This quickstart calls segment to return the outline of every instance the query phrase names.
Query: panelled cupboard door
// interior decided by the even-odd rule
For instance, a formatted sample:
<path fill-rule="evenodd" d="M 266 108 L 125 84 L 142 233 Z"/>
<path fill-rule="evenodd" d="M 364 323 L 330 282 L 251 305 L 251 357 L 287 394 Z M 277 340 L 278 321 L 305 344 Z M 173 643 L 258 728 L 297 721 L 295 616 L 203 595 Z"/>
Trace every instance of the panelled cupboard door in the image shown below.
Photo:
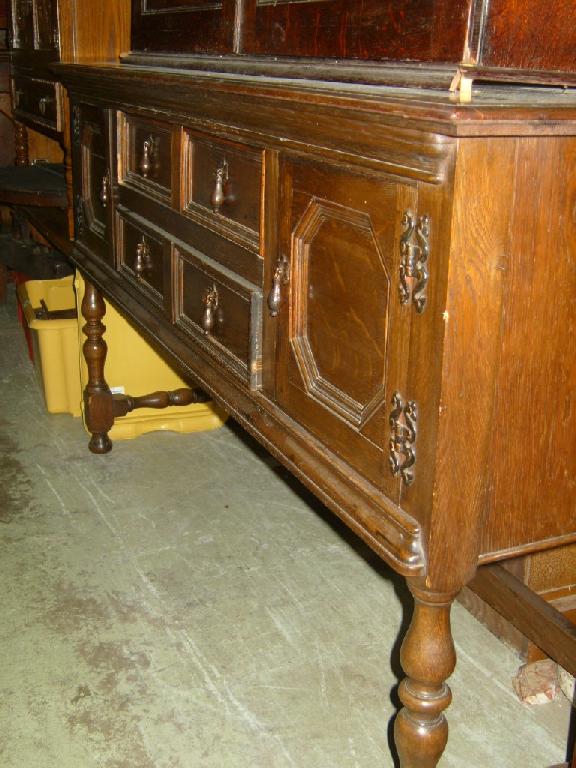
<path fill-rule="evenodd" d="M 399 502 L 400 480 L 392 475 L 389 458 L 391 431 L 389 423 L 394 393 L 404 394 L 411 312 L 401 301 L 399 287 L 400 240 L 404 212 L 416 212 L 417 188 L 382 176 L 365 176 L 327 165 L 297 160 L 285 160 L 281 170 L 281 224 L 279 254 L 267 311 L 277 318 L 276 400 L 288 414 L 293 414 L 311 432 L 394 501 Z"/>
<path fill-rule="evenodd" d="M 247 53 L 377 60 L 397 60 L 457 62 L 461 60 L 467 28 L 471 0 L 248 0 L 246 14 L 247 20 L 242 52 Z"/>
<path fill-rule="evenodd" d="M 230 53 L 233 48 L 235 21 L 235 0 L 132 0 L 132 50 L 140 52 L 186 53 Z"/>
<path fill-rule="evenodd" d="M 111 209 L 111 190 L 108 158 L 109 138 L 109 112 L 94 106 L 83 104 L 75 104 L 72 109 L 74 197 L 76 240 L 97 257 L 113 264 L 114 260 L 111 242 L 111 221 L 109 213 Z"/>

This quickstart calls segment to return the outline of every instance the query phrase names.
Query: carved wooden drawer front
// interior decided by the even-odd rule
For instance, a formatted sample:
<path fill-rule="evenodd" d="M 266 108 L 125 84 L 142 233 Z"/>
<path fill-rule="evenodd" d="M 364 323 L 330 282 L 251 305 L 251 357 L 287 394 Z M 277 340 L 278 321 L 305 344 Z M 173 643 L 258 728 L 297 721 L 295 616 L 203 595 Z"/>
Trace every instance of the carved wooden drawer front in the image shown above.
<path fill-rule="evenodd" d="M 92 253 L 110 263 L 114 263 L 110 234 L 111 191 L 108 164 L 108 111 L 88 105 L 76 105 L 72 107 L 73 161 L 73 168 L 75 180 L 75 193 L 74 198 L 77 240 L 87 246 Z"/>
<path fill-rule="evenodd" d="M 184 192 L 183 209 L 209 219 L 208 225 L 227 229 L 231 236 L 257 247 L 260 224 L 262 153 L 246 146 L 228 142 L 209 139 L 186 132 L 184 148 Z"/>
<path fill-rule="evenodd" d="M 121 163 L 119 171 L 120 181 L 168 203 L 172 200 L 173 188 L 172 167 L 172 140 L 173 130 L 172 126 L 143 119 L 130 115 L 120 115 Z"/>
<path fill-rule="evenodd" d="M 278 361 L 276 377 L 276 398 L 281 406 L 393 499 L 398 502 L 401 482 L 391 472 L 391 439 L 405 436 L 401 425 L 391 426 L 397 391 L 409 401 L 409 384 L 406 379 L 409 332 L 413 308 L 401 300 L 399 276 L 403 210 L 416 210 L 416 189 L 388 178 L 376 179 L 313 163 L 290 161 L 283 163 L 280 251 L 268 289 L 268 313 L 276 317 L 278 336 Z M 399 446 L 398 462 L 402 467 L 409 459 Z"/>
<path fill-rule="evenodd" d="M 15 114 L 54 130 L 61 130 L 59 94 L 59 87 L 54 81 L 44 80 L 23 76 L 13 78 Z"/>
<path fill-rule="evenodd" d="M 175 246 L 175 256 L 177 267 L 176 305 L 175 309 L 176 323 L 254 388 L 259 388 L 261 376 L 261 313 L 262 293 L 245 281 L 210 264 L 196 252 Z"/>
<path fill-rule="evenodd" d="M 119 269 L 132 280 L 134 280 L 146 296 L 159 307 L 168 307 L 170 278 L 170 244 L 162 234 L 148 224 L 145 220 L 120 206 L 117 211 L 117 246 L 119 257 Z"/>

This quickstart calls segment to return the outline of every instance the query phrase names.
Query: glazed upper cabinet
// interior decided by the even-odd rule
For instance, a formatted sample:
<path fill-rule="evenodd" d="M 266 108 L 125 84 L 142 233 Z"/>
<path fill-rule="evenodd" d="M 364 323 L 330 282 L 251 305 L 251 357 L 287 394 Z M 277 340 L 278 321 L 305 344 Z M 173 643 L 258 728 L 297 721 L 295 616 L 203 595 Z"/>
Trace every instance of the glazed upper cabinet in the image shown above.
<path fill-rule="evenodd" d="M 226 52 L 233 50 L 236 8 L 233 0 L 133 0 L 132 41 L 132 48 L 141 51 L 177 51 L 189 53 Z"/>
<path fill-rule="evenodd" d="M 13 0 L 12 7 L 12 48 L 20 50 L 29 51 L 42 51 L 53 59 L 57 59 L 59 42 L 58 31 L 57 6 L 56 0 Z"/>
<path fill-rule="evenodd" d="M 242 54 L 243 58 L 227 65 L 245 70 L 255 66 L 249 55 L 287 57 L 288 62 L 267 61 L 268 67 L 289 66 L 289 57 L 428 64 L 430 68 L 454 73 L 456 68 L 472 71 L 474 77 L 565 83 L 573 82 L 575 71 L 576 29 L 573 0 L 413 0 L 132 0 L 132 54 L 127 59 L 140 64 L 156 54 L 162 54 L 162 64 L 170 63 L 168 54 L 174 54 L 173 65 L 187 66 L 178 56 L 197 53 Z M 352 78 L 378 77 L 375 73 L 357 72 Z M 226 62 L 211 61 L 211 66 L 225 68 Z M 340 63 L 338 77 L 346 76 Z M 304 76 L 295 66 L 296 76 Z"/>

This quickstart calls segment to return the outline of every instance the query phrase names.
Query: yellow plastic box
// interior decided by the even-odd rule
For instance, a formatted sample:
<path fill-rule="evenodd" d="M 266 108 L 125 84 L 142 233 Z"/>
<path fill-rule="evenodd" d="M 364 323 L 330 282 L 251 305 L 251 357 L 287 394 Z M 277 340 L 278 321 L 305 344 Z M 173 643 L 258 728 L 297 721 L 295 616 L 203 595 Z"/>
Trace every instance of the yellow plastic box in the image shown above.
<path fill-rule="evenodd" d="M 36 319 L 34 309 L 40 307 L 40 303 L 43 298 L 50 310 L 74 309 L 75 303 L 73 276 L 53 280 L 33 280 L 20 284 L 17 289 L 20 302 L 32 336 L 35 368 L 43 391 L 47 409 L 51 413 L 69 413 L 77 417 L 81 415 L 81 386 L 78 353 L 78 324 L 76 319 L 62 319 L 52 320 Z"/>
<path fill-rule="evenodd" d="M 108 347 L 105 370 L 105 378 L 113 392 L 138 396 L 159 390 L 173 390 L 190 385 L 177 375 L 139 333 L 110 303 L 106 301 L 106 312 L 103 322 L 106 328 L 105 337 Z M 165 430 L 184 432 L 204 431 L 219 428 L 225 423 L 227 415 L 211 403 L 184 406 L 172 406 L 161 410 L 145 408 L 139 409 L 116 420 L 110 434 L 111 439 L 131 439 L 150 431 Z M 86 385 L 88 373 L 81 351 L 85 338 L 81 330 L 84 323 L 81 314 L 81 304 L 84 293 L 84 281 L 78 272 L 75 281 L 78 312 L 77 347 L 79 351 L 82 387 Z"/>
<path fill-rule="evenodd" d="M 72 276 L 56 280 L 32 280 L 18 286 L 18 293 L 27 323 L 32 332 L 35 366 L 44 394 L 47 410 L 51 413 L 69 413 L 78 418 L 83 412 L 82 391 L 87 381 L 87 368 L 81 351 L 85 338 L 82 332 L 83 321 L 80 310 L 84 289 L 83 279 L 77 274 L 75 281 Z M 137 330 L 126 321 L 110 304 L 106 303 L 106 314 L 104 320 L 108 350 L 105 371 L 106 380 L 114 392 L 130 394 L 136 396 L 159 390 L 171 390 L 188 386 L 146 342 Z M 139 409 L 116 420 L 110 434 L 113 440 L 131 439 L 150 431 L 168 430 L 182 433 L 215 429 L 223 425 L 228 415 L 210 403 L 203 403 L 180 407 L 175 406 L 164 409 Z M 34 309 L 39 307 L 43 298 L 50 310 L 78 308 L 78 319 L 36 320 Z"/>

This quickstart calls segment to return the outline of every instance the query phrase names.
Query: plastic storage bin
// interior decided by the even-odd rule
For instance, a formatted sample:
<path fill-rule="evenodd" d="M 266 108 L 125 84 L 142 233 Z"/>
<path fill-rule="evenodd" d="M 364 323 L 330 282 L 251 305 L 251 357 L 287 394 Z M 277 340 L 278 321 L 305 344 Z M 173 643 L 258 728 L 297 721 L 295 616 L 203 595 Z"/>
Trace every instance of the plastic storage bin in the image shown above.
<path fill-rule="evenodd" d="M 138 332 L 110 303 L 106 301 L 106 312 L 103 322 L 106 328 L 105 337 L 108 347 L 105 370 L 106 380 L 113 392 L 138 396 L 158 390 L 173 390 L 189 385 L 175 373 Z M 165 430 L 184 432 L 204 431 L 221 427 L 228 416 L 210 402 L 180 407 L 172 406 L 161 410 L 142 408 L 116 420 L 110 434 L 111 439 L 131 439 L 150 431 Z M 78 272 L 75 281 L 78 312 L 77 337 L 76 343 L 80 361 L 82 389 L 87 381 L 87 368 L 81 352 L 85 337 L 81 330 L 84 323 L 81 314 L 81 304 L 84 293 L 84 281 Z"/>
<path fill-rule="evenodd" d="M 82 398 L 78 352 L 78 323 L 76 319 L 36 319 L 34 309 L 40 307 L 42 298 L 50 310 L 74 309 L 75 303 L 73 276 L 53 280 L 30 280 L 18 285 L 17 290 L 21 307 L 31 333 L 34 364 L 43 391 L 47 409 L 51 413 L 69 413 L 77 417 L 81 415 L 81 402 Z"/>

